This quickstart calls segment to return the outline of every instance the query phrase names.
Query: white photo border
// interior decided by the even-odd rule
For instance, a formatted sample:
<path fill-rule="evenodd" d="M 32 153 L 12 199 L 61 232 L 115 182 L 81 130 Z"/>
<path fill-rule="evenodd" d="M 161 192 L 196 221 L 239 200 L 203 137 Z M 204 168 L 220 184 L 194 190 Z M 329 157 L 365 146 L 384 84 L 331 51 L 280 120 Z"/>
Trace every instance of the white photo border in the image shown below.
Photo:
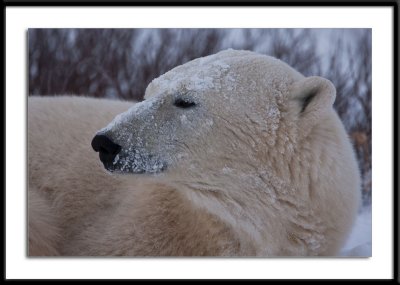
<path fill-rule="evenodd" d="M 393 61 L 393 7 L 276 7 L 260 6 L 256 7 L 68 7 L 5 7 L 6 35 L 6 190 L 6 279 L 204 279 L 393 279 L 393 173 L 388 167 L 393 165 Z M 27 87 L 27 28 L 164 28 L 174 28 L 186 27 L 191 28 L 372 28 L 372 112 L 372 154 L 373 168 L 372 181 L 374 190 L 372 224 L 372 258 L 145 258 L 27 258 L 26 253 L 26 111 Z"/>

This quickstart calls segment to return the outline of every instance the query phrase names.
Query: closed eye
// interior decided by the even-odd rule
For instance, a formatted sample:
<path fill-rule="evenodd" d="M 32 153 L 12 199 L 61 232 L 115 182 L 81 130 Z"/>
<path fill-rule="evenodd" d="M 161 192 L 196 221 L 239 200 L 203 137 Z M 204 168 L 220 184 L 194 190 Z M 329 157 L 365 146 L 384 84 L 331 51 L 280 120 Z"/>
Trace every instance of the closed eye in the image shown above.
<path fill-rule="evenodd" d="M 175 100 L 174 105 L 175 106 L 181 108 L 190 108 L 195 106 L 196 104 L 196 103 L 187 99 L 185 99 L 179 98 Z"/>

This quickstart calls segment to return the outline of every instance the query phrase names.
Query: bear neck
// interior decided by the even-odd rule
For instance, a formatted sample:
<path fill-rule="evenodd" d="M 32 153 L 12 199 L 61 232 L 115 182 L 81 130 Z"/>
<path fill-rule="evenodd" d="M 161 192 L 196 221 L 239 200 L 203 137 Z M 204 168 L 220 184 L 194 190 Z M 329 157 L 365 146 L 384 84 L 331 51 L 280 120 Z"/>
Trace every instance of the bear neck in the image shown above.
<path fill-rule="evenodd" d="M 204 210 L 217 217 L 232 228 L 233 228 L 241 241 L 246 244 L 256 244 L 259 250 L 256 255 L 274 255 L 275 251 L 280 249 L 271 246 L 271 241 L 278 231 L 282 232 L 281 236 L 285 238 L 288 234 L 285 229 L 285 225 L 286 221 L 277 221 L 276 218 L 279 212 L 285 211 L 288 217 L 294 217 L 299 214 L 298 196 L 296 199 L 294 189 L 286 182 L 280 179 L 274 174 L 272 174 L 264 168 L 248 172 L 236 171 L 232 169 L 223 175 L 218 176 L 218 179 L 200 179 L 196 182 L 186 183 L 182 184 L 182 180 L 177 183 L 181 187 L 176 187 L 195 207 Z"/>

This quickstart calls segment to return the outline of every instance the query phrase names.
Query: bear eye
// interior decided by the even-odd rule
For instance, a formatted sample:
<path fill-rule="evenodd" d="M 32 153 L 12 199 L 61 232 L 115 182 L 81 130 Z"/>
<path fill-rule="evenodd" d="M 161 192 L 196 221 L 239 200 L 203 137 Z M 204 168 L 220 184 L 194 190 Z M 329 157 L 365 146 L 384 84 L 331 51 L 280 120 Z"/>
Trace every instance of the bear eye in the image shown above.
<path fill-rule="evenodd" d="M 175 100 L 174 105 L 175 106 L 181 108 L 190 108 L 195 106 L 196 104 L 196 103 L 187 99 L 185 99 L 179 98 Z"/>

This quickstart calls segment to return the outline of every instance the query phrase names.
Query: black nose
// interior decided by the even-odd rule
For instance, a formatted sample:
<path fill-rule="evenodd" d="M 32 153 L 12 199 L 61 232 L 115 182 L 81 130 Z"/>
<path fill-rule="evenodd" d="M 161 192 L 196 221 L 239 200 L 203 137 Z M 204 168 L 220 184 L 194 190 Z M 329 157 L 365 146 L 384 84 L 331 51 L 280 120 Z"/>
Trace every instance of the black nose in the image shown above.
<path fill-rule="evenodd" d="M 111 164 L 114 160 L 116 155 L 120 152 L 121 148 L 121 146 L 115 143 L 105 135 L 96 135 L 93 139 L 91 143 L 93 149 L 97 152 L 99 152 L 99 155 L 100 159 L 103 163 L 103 164 L 107 165 Z"/>

